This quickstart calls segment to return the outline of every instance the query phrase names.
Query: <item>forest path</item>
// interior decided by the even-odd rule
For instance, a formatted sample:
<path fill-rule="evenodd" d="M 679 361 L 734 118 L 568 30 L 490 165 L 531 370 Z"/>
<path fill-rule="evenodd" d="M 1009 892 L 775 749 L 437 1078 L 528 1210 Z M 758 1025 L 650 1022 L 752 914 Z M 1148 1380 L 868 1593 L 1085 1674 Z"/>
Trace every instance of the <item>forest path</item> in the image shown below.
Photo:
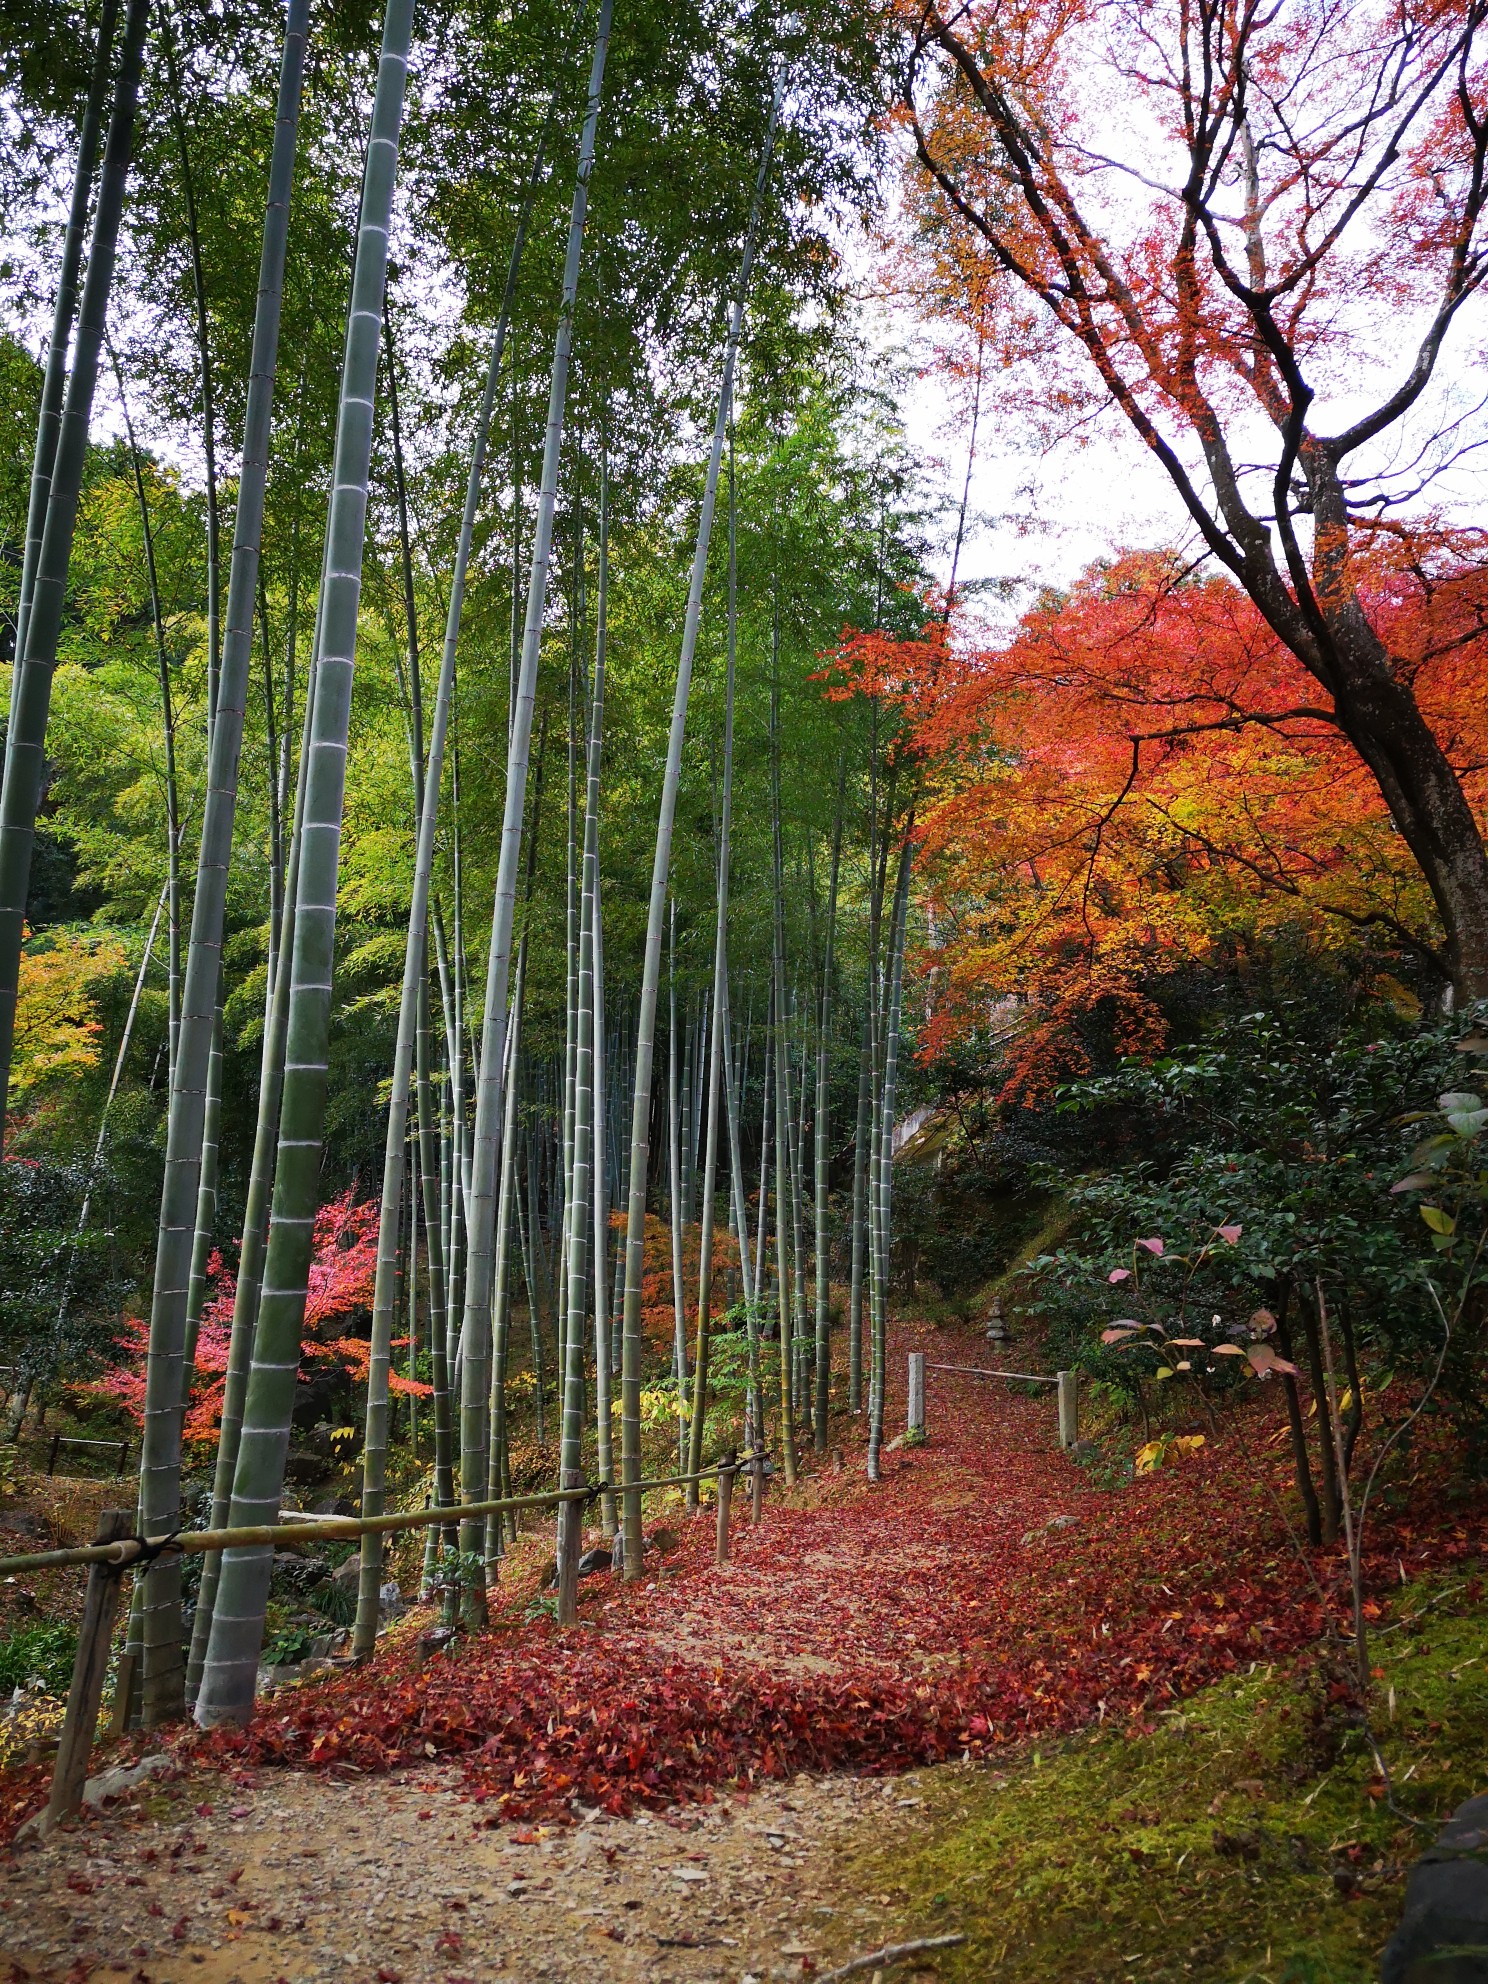
<path fill-rule="evenodd" d="M 535 1608 L 539 1543 L 518 1553 L 491 1631 L 419 1667 L 407 1621 L 374 1664 L 279 1695 L 245 1735 L 183 1736 L 171 1745 L 175 1776 L 45 1845 L 21 1847 L 0 1870 L 0 1951 L 21 1978 L 68 1984 L 111 1974 L 139 1984 L 484 1984 L 644 1978 L 667 1984 L 734 1984 L 810 1977 L 813 1966 L 893 1940 L 899 1898 L 856 1893 L 850 1870 L 863 1856 L 910 1845 L 919 1819 L 909 1767 L 1008 1754 L 1007 1745 L 1116 1717 L 1135 1725 L 1214 1676 L 1285 1653 L 1316 1635 L 1321 1618 L 1259 1477 L 1283 1465 L 1264 1414 L 1244 1436 L 1113 1490 L 1056 1449 L 1054 1402 L 956 1372 L 930 1373 L 927 1447 L 886 1454 L 883 1483 L 869 1487 L 855 1445 L 788 1492 L 773 1481 L 757 1528 L 741 1495 L 731 1564 L 714 1566 L 712 1510 L 680 1524 L 681 1542 L 632 1587 L 605 1573 L 584 1581 L 580 1625 L 562 1634 Z M 889 1426 L 902 1425 L 905 1352 L 918 1347 L 945 1364 L 991 1363 L 980 1338 L 901 1324 L 891 1345 Z"/>
<path fill-rule="evenodd" d="M 683 1526 L 681 1547 L 639 1591 L 585 1593 L 585 1612 L 610 1628 L 643 1633 L 653 1644 L 701 1661 L 757 1663 L 775 1675 L 876 1671 L 910 1680 L 984 1646 L 994 1623 L 983 1615 L 990 1594 L 1027 1568 L 1050 1523 L 1100 1523 L 1112 1504 L 1058 1448 L 1052 1386 L 1036 1398 L 1014 1392 L 1005 1382 L 932 1369 L 927 1379 L 927 1446 L 884 1452 L 880 1485 L 865 1482 L 861 1426 L 844 1452 L 837 1428 L 831 1437 L 841 1463 L 803 1452 L 803 1479 L 788 1493 L 772 1478 L 760 1527 L 749 1523 L 747 1483 L 737 1488 L 729 1565 L 714 1567 L 712 1515 Z M 1018 1354 L 1001 1345 L 995 1355 L 980 1335 L 902 1324 L 892 1330 L 885 1429 L 892 1442 L 904 1427 L 907 1354 L 920 1349 L 934 1362 L 1007 1366 Z"/>

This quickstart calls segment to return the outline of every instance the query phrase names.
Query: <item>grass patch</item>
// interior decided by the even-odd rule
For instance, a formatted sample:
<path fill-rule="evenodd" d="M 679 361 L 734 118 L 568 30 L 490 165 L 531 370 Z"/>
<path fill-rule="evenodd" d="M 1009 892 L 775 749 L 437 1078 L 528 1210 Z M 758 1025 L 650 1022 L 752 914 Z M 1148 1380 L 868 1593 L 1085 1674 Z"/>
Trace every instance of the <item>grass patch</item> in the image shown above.
<path fill-rule="evenodd" d="M 945 1767 L 917 1775 L 926 1826 L 913 1843 L 869 1848 L 847 1875 L 858 1892 L 876 1888 L 905 1909 L 905 1936 L 963 1930 L 967 1944 L 936 1957 L 933 1975 L 962 1984 L 994 1977 L 1004 1984 L 1358 1984 L 1377 1978 L 1379 1957 L 1399 1918 L 1405 1874 L 1444 1817 L 1488 1779 L 1488 1688 L 1484 1651 L 1488 1613 L 1475 1580 L 1406 1587 L 1373 1637 L 1376 1732 L 1396 1783 L 1399 1806 L 1426 1827 L 1408 1825 L 1386 1805 L 1372 1759 L 1326 1649 L 1211 1687 L 1132 1733 L 1106 1728 L 1021 1756 L 1011 1769 Z"/>

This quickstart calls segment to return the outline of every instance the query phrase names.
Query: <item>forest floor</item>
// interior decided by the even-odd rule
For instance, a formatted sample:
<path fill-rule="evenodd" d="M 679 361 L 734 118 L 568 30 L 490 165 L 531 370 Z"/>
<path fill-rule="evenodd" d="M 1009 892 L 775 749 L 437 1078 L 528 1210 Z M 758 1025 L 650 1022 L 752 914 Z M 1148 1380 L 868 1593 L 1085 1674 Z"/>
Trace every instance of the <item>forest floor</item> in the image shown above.
<path fill-rule="evenodd" d="M 170 1774 L 43 1845 L 21 1844 L 0 1868 L 0 1952 L 20 1978 L 75 1984 L 94 1974 L 209 1984 L 455 1984 L 643 1977 L 678 1984 L 809 1978 L 888 1941 L 958 1932 L 968 1940 L 906 1974 L 968 1980 L 1365 1979 L 1391 1927 L 1406 1861 L 1430 1838 L 1388 1811 L 1318 1635 L 1344 1611 L 1336 1561 L 1289 1545 L 1278 1424 L 1258 1408 L 1151 1476 L 1131 1481 L 1108 1454 L 1076 1463 L 1055 1448 L 1052 1403 L 960 1374 L 930 1373 L 928 1446 L 889 1454 L 881 1486 L 865 1485 L 855 1443 L 788 1492 L 772 1484 L 758 1529 L 741 1508 L 728 1567 L 712 1564 L 712 1514 L 676 1525 L 681 1540 L 631 1588 L 604 1574 L 585 1582 L 580 1626 L 559 1634 L 538 1590 L 545 1536 L 514 1552 L 490 1630 L 419 1666 L 416 1617 L 395 1627 L 374 1663 L 276 1696 L 246 1734 L 172 1737 Z M 1481 1505 L 1447 1499 L 1406 1478 L 1371 1540 L 1372 1612 L 1393 1708 L 1385 1746 L 1426 1828 L 1472 1791 L 1488 1741 L 1476 1560 L 1486 1549 Z M 916 1346 L 946 1364 L 986 1362 L 979 1339 L 909 1323 L 897 1329 L 891 1370 Z M 39 1765 L 0 1784 L 6 1830 L 42 1800 Z"/>

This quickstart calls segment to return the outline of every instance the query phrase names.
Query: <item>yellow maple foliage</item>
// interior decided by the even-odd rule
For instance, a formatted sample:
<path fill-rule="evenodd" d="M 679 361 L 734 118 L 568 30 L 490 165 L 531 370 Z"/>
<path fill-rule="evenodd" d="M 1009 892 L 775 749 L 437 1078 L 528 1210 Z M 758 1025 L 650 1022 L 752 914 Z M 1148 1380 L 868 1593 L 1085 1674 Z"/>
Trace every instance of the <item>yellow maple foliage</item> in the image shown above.
<path fill-rule="evenodd" d="M 29 931 L 20 964 L 10 1087 L 11 1095 L 21 1101 L 58 1079 L 83 1074 L 97 1065 L 102 1049 L 102 1026 L 96 996 L 103 984 L 129 968 L 126 953 L 117 939 L 58 928 L 44 932 L 33 943 Z"/>

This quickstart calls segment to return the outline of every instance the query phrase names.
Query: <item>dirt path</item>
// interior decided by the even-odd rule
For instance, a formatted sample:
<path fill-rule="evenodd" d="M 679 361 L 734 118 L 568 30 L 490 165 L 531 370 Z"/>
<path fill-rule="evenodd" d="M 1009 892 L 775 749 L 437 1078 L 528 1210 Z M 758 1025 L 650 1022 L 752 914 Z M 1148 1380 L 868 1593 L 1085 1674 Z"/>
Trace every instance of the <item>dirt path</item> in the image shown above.
<path fill-rule="evenodd" d="M 1215 1452 L 1111 1493 L 1056 1449 L 1053 1402 L 947 1371 L 930 1375 L 928 1447 L 887 1456 L 885 1482 L 869 1489 L 853 1447 L 842 1465 L 817 1465 L 792 1495 L 772 1486 L 761 1526 L 737 1522 L 733 1563 L 715 1568 L 707 1510 L 634 1586 L 603 1573 L 584 1582 L 579 1627 L 561 1634 L 531 1608 L 546 1540 L 534 1536 L 509 1567 L 491 1632 L 419 1670 L 397 1653 L 265 1705 L 245 1759 L 181 1755 L 190 1774 L 56 1840 L 0 1858 L 0 1951 L 21 1978 L 68 1984 L 111 1973 L 139 1984 L 443 1984 L 648 1979 L 691 1984 L 797 1979 L 894 1938 L 909 1897 L 853 1894 L 844 1866 L 915 1841 L 918 1808 L 912 1779 L 782 1775 L 792 1769 L 1009 1754 L 1006 1745 L 1112 1717 L 1144 1717 L 1209 1679 L 1302 1643 L 1315 1631 L 1259 1490 Z M 901 1385 L 907 1348 L 952 1365 L 987 1361 L 977 1339 L 898 1328 L 889 1368 Z M 572 1818 L 554 1827 L 496 1816 L 512 1808 Z M 649 1806 L 636 1818 L 602 1816 L 599 1802 Z M 891 1386 L 891 1431 L 903 1408 Z"/>
<path fill-rule="evenodd" d="M 571 1984 L 634 1979 L 666 1984 L 736 1984 L 801 1978 L 830 1951 L 874 1949 L 894 1928 L 890 1897 L 843 1894 L 833 1863 L 896 1827 L 912 1838 L 919 1803 L 899 1780 L 807 1779 L 675 1813 L 557 1827 L 486 1826 L 445 1768 L 370 1782 L 277 1772 L 225 1795 L 220 1778 L 176 1784 L 44 1845 L 21 1846 L 0 1879 L 0 1952 L 13 1978 L 67 1984 L 114 1976 L 145 1984 Z"/>

